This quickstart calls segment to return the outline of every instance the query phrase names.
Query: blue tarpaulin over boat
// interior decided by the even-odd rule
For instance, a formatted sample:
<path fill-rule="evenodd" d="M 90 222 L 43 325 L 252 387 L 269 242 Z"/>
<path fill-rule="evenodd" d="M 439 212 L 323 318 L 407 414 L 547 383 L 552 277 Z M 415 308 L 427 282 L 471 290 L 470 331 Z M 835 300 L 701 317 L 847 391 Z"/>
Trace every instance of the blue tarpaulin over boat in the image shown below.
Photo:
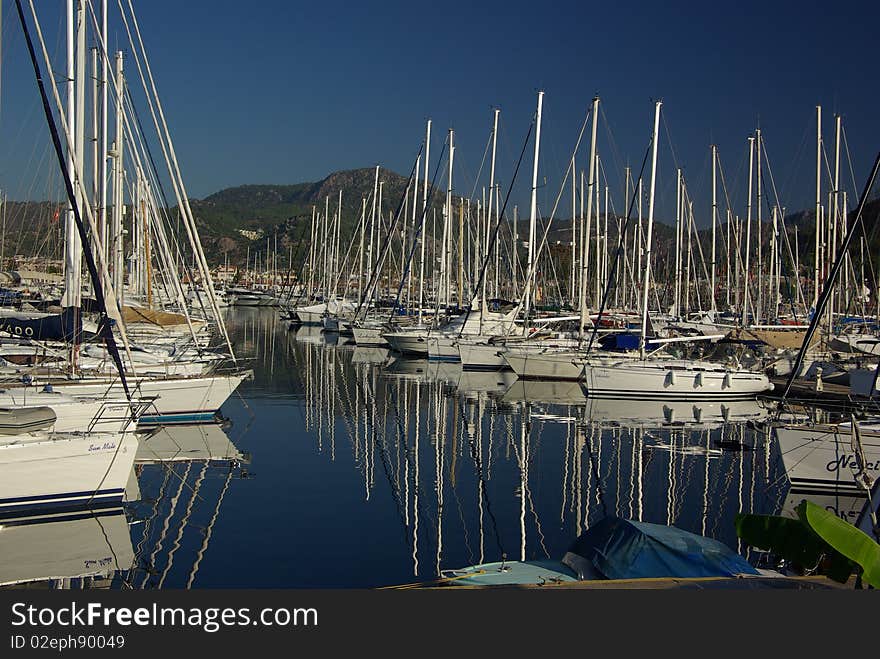
<path fill-rule="evenodd" d="M 78 314 L 72 308 L 64 310 L 61 314 L 43 315 L 33 317 L 26 314 L 20 314 L 0 317 L 0 332 L 5 332 L 15 336 L 37 340 L 47 340 L 62 341 L 70 343 L 76 339 L 78 343 L 83 340 L 82 321 Z"/>
<path fill-rule="evenodd" d="M 579 536 L 562 562 L 576 571 L 581 578 L 631 579 L 669 577 L 687 578 L 732 576 L 745 574 L 752 575 L 760 574 L 747 561 L 720 542 L 684 531 L 675 527 L 641 522 L 615 517 L 607 517 Z"/>
<path fill-rule="evenodd" d="M 639 336 L 632 333 L 619 333 L 615 334 L 609 334 L 597 339 L 602 349 L 607 350 L 619 351 L 636 350 L 639 346 Z"/>

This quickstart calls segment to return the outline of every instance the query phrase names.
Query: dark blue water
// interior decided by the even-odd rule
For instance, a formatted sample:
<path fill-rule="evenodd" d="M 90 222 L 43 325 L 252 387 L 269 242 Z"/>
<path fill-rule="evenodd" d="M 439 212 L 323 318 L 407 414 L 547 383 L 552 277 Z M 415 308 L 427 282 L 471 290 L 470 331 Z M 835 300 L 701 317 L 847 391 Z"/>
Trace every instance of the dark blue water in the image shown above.
<path fill-rule="evenodd" d="M 226 432 L 249 463 L 148 465 L 139 469 L 141 500 L 129 506 L 135 563 L 116 580 L 135 587 L 370 587 L 432 579 L 443 569 L 499 559 L 561 557 L 578 533 L 609 514 L 676 526 L 720 540 L 755 559 L 736 539 L 734 517 L 738 511 L 777 513 L 785 504 L 786 480 L 768 437 L 749 428 L 747 421 L 765 414 L 757 404 L 699 405 L 585 400 L 577 385 L 515 383 L 510 375 L 462 373 L 459 365 L 393 359 L 386 351 L 360 348 L 314 330 L 289 331 L 272 309 L 230 309 L 227 320 L 239 357 L 255 371 L 221 411 L 231 422 Z"/>

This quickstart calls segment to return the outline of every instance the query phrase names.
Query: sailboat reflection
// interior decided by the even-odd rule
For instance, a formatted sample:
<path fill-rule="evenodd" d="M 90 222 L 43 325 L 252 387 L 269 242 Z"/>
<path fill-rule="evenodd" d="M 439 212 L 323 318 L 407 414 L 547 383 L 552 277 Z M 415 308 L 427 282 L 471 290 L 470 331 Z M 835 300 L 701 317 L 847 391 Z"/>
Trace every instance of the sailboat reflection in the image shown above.
<path fill-rule="evenodd" d="M 136 464 L 184 461 L 226 461 L 249 462 L 249 457 L 238 450 L 220 424 L 199 424 L 187 426 L 166 426 L 153 433 L 141 436 L 135 459 Z"/>
<path fill-rule="evenodd" d="M 237 448 L 221 423 L 166 427 L 155 433 L 143 438 L 136 459 L 141 498 L 128 507 L 133 520 L 134 556 L 131 569 L 123 576 L 124 587 L 140 589 L 192 587 L 209 544 L 224 500 L 228 494 L 232 480 L 249 478 L 248 465 L 251 457 Z"/>
<path fill-rule="evenodd" d="M 124 510 L 118 507 L 91 511 L 80 511 L 48 516 L 20 517 L 10 520 L 0 520 L 0 585 L 21 587 L 42 582 L 52 588 L 83 588 L 106 587 L 117 573 L 129 569 L 135 559 L 128 524 Z"/>
<path fill-rule="evenodd" d="M 383 365 L 388 363 L 391 359 L 391 354 L 389 349 L 380 347 L 367 347 L 357 346 L 353 348 L 352 359 L 352 363 L 374 364 Z"/>
<path fill-rule="evenodd" d="M 595 398 L 587 396 L 579 382 L 516 380 L 500 399 L 507 403 L 525 402 L 577 406 L 583 418 L 604 426 L 623 426 L 630 425 L 642 427 L 652 426 L 685 425 L 697 427 L 719 427 L 724 424 L 763 420 L 769 415 L 769 409 L 759 400 L 727 401 L 685 401 L 645 400 L 614 398 Z"/>

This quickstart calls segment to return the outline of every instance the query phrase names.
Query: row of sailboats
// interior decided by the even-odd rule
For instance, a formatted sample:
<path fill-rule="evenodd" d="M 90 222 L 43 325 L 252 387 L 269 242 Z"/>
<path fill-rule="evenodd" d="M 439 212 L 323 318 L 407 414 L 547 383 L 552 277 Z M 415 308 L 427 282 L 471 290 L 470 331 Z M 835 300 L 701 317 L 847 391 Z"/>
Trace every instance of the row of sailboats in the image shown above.
<path fill-rule="evenodd" d="M 651 308 L 647 324 L 652 339 L 689 336 L 712 342 L 722 338 L 774 348 L 801 336 L 824 277 L 828 274 L 831 249 L 842 239 L 847 215 L 847 195 L 841 180 L 841 150 L 846 146 L 841 117 L 835 117 L 834 168 L 827 207 L 822 204 L 823 162 L 828 162 L 822 138 L 821 108 L 817 108 L 816 236 L 815 277 L 794 276 L 807 270 L 806 258 L 801 262 L 796 226 L 792 240 L 769 160 L 765 136 L 759 128 L 748 140 L 748 204 L 745 218 L 734 214 L 717 146 L 711 148 L 712 181 L 711 240 L 698 234 L 693 199 L 680 166 L 676 170 L 676 211 L 674 251 L 665 261 L 652 258 L 653 194 L 645 195 L 645 188 L 656 188 L 656 156 L 652 159 L 649 186 L 643 167 L 636 177 L 628 167 L 625 176 L 625 213 L 611 214 L 607 166 L 598 156 L 596 142 L 600 100 L 595 98 L 577 140 L 570 164 L 548 220 L 541 220 L 536 201 L 543 91 L 529 132 L 535 139 L 526 263 L 521 263 L 518 221 L 506 216 L 507 203 L 495 181 L 495 153 L 499 111 L 495 111 L 487 151 L 492 154 L 488 195 L 476 200 L 476 220 L 471 213 L 471 199 L 453 200 L 454 130 L 446 138 L 446 198 L 437 217 L 435 186 L 441 162 L 430 176 L 431 123 L 397 212 L 386 218 L 374 198 L 382 188 L 378 169 L 369 213 L 366 200 L 348 252 L 361 243 L 359 258 L 313 258 L 313 247 L 308 260 L 309 279 L 289 314 L 295 321 L 353 334 L 360 345 L 389 346 L 403 353 L 463 361 L 470 368 L 506 368 L 510 366 L 491 346 L 496 342 L 508 344 L 526 338 L 543 339 L 525 346 L 584 349 L 585 339 L 598 324 L 601 333 L 625 330 L 644 335 L 644 306 Z M 841 332 L 840 319 L 855 304 L 865 311 L 866 298 L 861 283 L 838 295 L 817 358 L 833 349 L 870 355 L 880 343 L 866 331 L 866 313 Z M 552 246 L 547 238 L 564 190 L 570 181 L 572 208 L 571 240 Z M 849 282 L 865 282 L 868 275 L 867 241 L 861 237 L 859 258 L 849 258 L 845 274 Z M 578 195 L 575 160 L 588 120 L 593 119 L 588 175 L 582 170 Z M 322 240 L 338 241 L 341 210 L 331 219 L 327 206 Z M 570 313 L 555 318 L 539 308 L 538 294 Z M 581 377 L 576 369 L 558 374 L 554 367 L 533 377 Z M 310 273 L 327 267 L 333 266 L 317 290 Z M 443 322 L 463 313 L 468 317 L 446 327 Z M 719 198 L 719 184 L 727 207 L 725 223 Z M 383 243 L 376 237 L 377 229 L 387 231 Z M 659 140 L 659 121 L 650 142 Z M 643 202 L 648 206 L 648 219 L 643 221 Z M 777 375 L 785 366 L 781 361 L 774 366 Z M 537 225 L 544 222 L 543 238 Z"/>

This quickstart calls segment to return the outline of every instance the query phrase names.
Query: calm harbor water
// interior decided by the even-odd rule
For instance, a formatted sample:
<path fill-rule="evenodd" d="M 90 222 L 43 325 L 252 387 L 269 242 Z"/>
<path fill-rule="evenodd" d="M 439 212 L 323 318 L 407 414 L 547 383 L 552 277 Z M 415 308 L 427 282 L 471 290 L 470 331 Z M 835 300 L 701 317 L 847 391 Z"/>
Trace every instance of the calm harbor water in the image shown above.
<path fill-rule="evenodd" d="M 167 430 L 173 442 L 209 446 L 217 461 L 139 461 L 126 510 L 100 518 L 100 531 L 88 531 L 113 547 L 107 553 L 118 568 L 111 588 L 370 587 L 433 579 L 440 570 L 502 559 L 560 558 L 578 534 L 607 515 L 615 515 L 668 524 L 721 540 L 753 561 L 759 558 L 737 542 L 734 526 L 736 512 L 778 513 L 793 503 L 774 443 L 748 423 L 767 414 L 759 403 L 699 404 L 586 399 L 578 384 L 521 382 L 511 374 L 462 372 L 460 365 L 396 359 L 385 350 L 359 348 L 341 338 L 307 328 L 290 331 L 274 309 L 229 308 L 228 324 L 239 358 L 255 371 L 223 408 L 224 426 Z M 81 537 L 58 527 L 55 540 L 73 552 Z"/>
<path fill-rule="evenodd" d="M 608 514 L 673 525 L 738 546 L 733 519 L 738 510 L 774 514 L 784 506 L 787 483 L 771 441 L 747 425 L 766 413 L 758 403 L 700 404 L 600 400 L 588 402 L 576 383 L 518 383 L 511 374 L 461 372 L 460 365 L 394 358 L 385 350 L 361 348 L 307 326 L 291 332 L 272 309 L 233 308 L 228 311 L 228 324 L 240 357 L 251 365 L 255 374 L 221 410 L 231 422 L 226 432 L 237 448 L 251 457 L 241 469 L 187 464 L 146 466 L 139 475 L 142 500 L 131 507 L 141 522 L 131 526 L 137 564 L 135 587 L 369 587 L 432 579 L 441 570 L 489 560 L 561 557 L 578 533 Z"/>

